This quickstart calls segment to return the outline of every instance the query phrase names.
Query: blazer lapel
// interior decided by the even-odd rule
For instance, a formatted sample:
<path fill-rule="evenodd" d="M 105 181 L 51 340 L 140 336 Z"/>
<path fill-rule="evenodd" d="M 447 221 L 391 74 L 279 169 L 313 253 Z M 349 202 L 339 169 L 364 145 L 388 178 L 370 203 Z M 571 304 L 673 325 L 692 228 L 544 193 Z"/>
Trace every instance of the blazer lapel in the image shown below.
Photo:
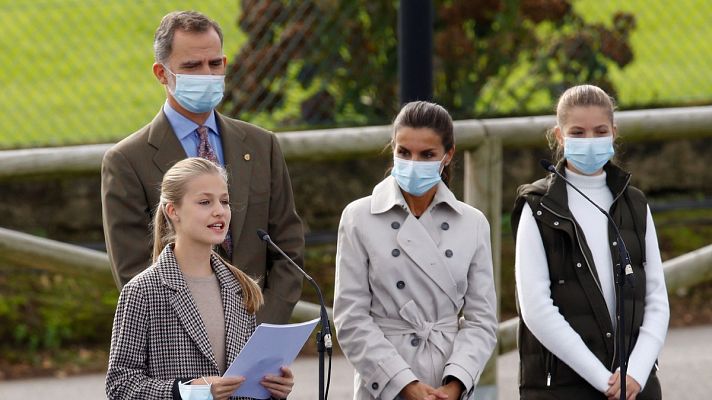
<path fill-rule="evenodd" d="M 410 213 L 397 234 L 397 242 L 404 251 L 416 264 L 423 271 L 437 284 L 456 306 L 458 303 L 457 294 L 458 292 L 456 284 L 447 267 L 447 262 L 444 258 L 439 249 L 423 225 Z"/>
<path fill-rule="evenodd" d="M 153 161 L 163 174 L 174 164 L 178 161 L 187 157 L 183 147 L 173 131 L 168 120 L 162 110 L 161 110 L 151 123 L 149 128 L 148 143 L 156 149 Z"/>
<path fill-rule="evenodd" d="M 245 220 L 247 211 L 249 190 L 252 173 L 252 150 L 247 144 L 244 139 L 246 135 L 244 131 L 220 114 L 216 113 L 220 131 L 220 136 L 223 148 L 223 154 L 226 169 L 230 172 L 228 179 L 228 189 L 232 205 L 232 219 L 230 225 L 234 252 L 240 237 Z"/>
<path fill-rule="evenodd" d="M 198 348 L 209 361 L 219 370 L 218 366 L 209 341 L 206 329 L 196 305 L 181 273 L 173 252 L 171 246 L 167 246 L 162 253 L 156 265 L 157 270 L 160 274 L 165 285 L 169 286 L 172 290 L 169 300 L 171 306 L 189 337 L 193 340 Z"/>
<path fill-rule="evenodd" d="M 210 360 L 217 370 L 219 369 L 209 341 L 206 329 L 187 286 L 182 289 L 174 293 L 170 300 L 170 303 L 177 315 L 187 333 L 195 343 L 204 356 Z"/>
<path fill-rule="evenodd" d="M 243 317 L 248 315 L 242 303 L 243 301 L 242 290 L 231 271 L 213 255 L 213 268 L 219 280 L 221 289 L 221 294 L 225 315 L 225 354 L 228 367 L 237 356 L 250 336 L 254 328 L 254 320 L 249 317 L 246 319 Z"/>

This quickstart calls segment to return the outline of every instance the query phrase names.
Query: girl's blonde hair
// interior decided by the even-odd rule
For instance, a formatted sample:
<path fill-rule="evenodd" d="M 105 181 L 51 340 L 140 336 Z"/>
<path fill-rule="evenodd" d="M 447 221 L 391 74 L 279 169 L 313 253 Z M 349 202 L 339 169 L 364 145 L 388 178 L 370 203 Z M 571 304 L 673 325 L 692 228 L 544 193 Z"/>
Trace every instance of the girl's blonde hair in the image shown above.
<path fill-rule="evenodd" d="M 572 108 L 579 107 L 597 106 L 605 110 L 612 125 L 614 124 L 614 111 L 616 107 L 615 100 L 599 87 L 592 85 L 578 85 L 567 89 L 560 97 L 557 103 L 556 110 L 556 114 L 557 126 L 562 130 Z M 559 161 L 563 156 L 563 150 L 556 138 L 554 128 L 547 130 L 547 139 L 550 148 L 554 153 L 554 160 Z"/>
<path fill-rule="evenodd" d="M 165 173 L 161 185 L 160 201 L 156 208 L 153 224 L 154 237 L 152 262 L 156 262 L 164 247 L 175 240 L 175 231 L 170 220 L 167 215 L 166 208 L 167 204 L 179 205 L 185 195 L 188 182 L 199 176 L 207 174 L 218 174 L 227 184 L 227 173 L 222 167 L 204 158 L 193 157 L 179 161 Z M 221 258 L 239 282 L 243 290 L 244 304 L 248 312 L 254 314 L 263 303 L 263 296 L 260 288 L 256 281 L 240 270 Z M 219 257 L 216 253 L 212 253 Z"/>

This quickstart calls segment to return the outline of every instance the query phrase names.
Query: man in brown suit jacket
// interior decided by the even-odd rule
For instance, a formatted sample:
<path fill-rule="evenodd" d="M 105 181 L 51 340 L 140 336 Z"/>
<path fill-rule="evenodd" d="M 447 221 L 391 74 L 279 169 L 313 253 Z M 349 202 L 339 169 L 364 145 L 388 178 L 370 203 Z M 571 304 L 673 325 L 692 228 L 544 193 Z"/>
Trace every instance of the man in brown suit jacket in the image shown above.
<path fill-rule="evenodd" d="M 223 36 L 218 24 L 198 12 L 173 12 L 163 18 L 154 38 L 155 62 L 153 66 L 153 74 L 166 88 L 167 101 L 152 122 L 118 143 L 105 153 L 102 165 L 102 205 L 105 239 L 114 277 L 119 288 L 151 264 L 151 241 L 150 223 L 160 195 L 159 190 L 163 175 L 173 164 L 181 159 L 198 154 L 197 146 L 200 142 L 197 131 L 198 126 L 207 126 L 212 150 L 229 173 L 229 190 L 232 213 L 230 228 L 232 243 L 231 259 L 220 249 L 221 255 L 256 279 L 260 279 L 266 303 L 257 315 L 259 322 L 286 323 L 301 294 L 302 278 L 299 272 L 267 247 L 256 234 L 256 229 L 265 229 L 276 243 L 298 264 L 303 265 L 303 229 L 295 208 L 290 179 L 284 159 L 275 136 L 262 128 L 224 116 L 213 109 L 221 99 L 220 87 L 225 85 L 219 78 L 225 74 L 226 58 L 222 52 Z M 200 94 L 203 80 L 214 82 Z M 185 86 L 186 80 L 192 80 L 192 86 Z"/>

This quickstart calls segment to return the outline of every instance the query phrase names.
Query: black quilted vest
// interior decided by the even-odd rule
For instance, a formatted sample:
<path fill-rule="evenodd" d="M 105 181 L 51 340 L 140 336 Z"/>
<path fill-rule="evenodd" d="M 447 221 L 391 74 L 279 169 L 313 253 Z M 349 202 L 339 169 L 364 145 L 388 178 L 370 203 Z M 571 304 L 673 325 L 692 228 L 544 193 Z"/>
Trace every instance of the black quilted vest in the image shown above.
<path fill-rule="evenodd" d="M 552 174 L 548 177 L 519 187 L 511 222 L 515 240 L 523 205 L 528 203 L 539 228 L 546 253 L 551 284 L 551 295 L 555 306 L 596 357 L 613 372 L 618 366 L 615 328 L 611 323 L 608 310 L 598 280 L 597 268 L 613 268 L 613 266 L 596 266 L 581 229 L 568 208 L 566 183 Z M 636 283 L 634 289 L 625 287 L 625 310 L 626 348 L 629 354 L 637 339 L 643 319 L 645 292 L 645 242 L 647 202 L 642 192 L 629 185 L 630 175 L 609 162 L 605 166 L 607 186 L 611 189 L 614 200 L 609 212 L 618 226 L 631 257 Z M 606 399 L 603 395 L 545 348 L 530 331 L 520 316 L 519 321 L 518 344 L 520 356 L 520 394 L 522 399 Z M 659 382 L 653 369 L 643 391 L 637 398 L 641 400 L 661 398 Z M 614 266 L 621 262 L 613 229 L 609 226 L 609 245 Z M 564 163 L 560 163 L 556 169 L 564 174 Z M 619 290 L 616 284 L 616 297 Z"/>

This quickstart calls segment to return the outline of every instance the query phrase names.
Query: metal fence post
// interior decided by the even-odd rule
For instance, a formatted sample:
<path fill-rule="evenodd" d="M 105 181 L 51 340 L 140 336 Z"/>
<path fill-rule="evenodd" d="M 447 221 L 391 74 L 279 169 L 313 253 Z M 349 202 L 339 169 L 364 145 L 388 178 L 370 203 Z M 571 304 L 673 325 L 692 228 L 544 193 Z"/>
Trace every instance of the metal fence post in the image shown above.
<path fill-rule="evenodd" d="M 401 105 L 415 100 L 433 101 L 433 18 L 434 10 L 432 0 L 400 0 L 398 10 L 398 46 L 400 97 Z"/>
<path fill-rule="evenodd" d="M 503 152 L 501 139 L 494 137 L 488 137 L 476 150 L 465 151 L 464 186 L 464 201 L 482 211 L 488 219 L 490 226 L 493 266 L 493 272 L 497 297 L 497 315 L 499 320 L 501 268 L 501 216 Z M 482 399 L 497 399 L 497 350 L 495 350 L 486 367 L 480 380 L 477 398 Z"/>

